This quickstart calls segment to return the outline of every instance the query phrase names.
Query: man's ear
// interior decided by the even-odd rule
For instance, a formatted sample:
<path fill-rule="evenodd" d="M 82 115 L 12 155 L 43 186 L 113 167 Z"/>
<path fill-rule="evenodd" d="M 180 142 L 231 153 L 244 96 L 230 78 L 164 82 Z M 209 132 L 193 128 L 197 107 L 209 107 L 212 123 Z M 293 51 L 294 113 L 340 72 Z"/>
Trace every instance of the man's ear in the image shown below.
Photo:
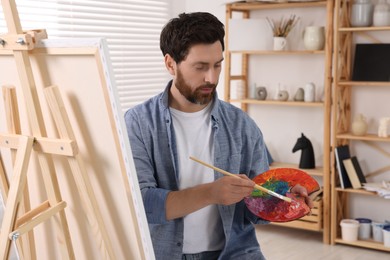
<path fill-rule="evenodd" d="M 166 67 L 168 71 L 171 75 L 175 76 L 176 67 L 176 63 L 172 57 L 168 54 L 166 54 L 164 58 L 165 64 Z"/>

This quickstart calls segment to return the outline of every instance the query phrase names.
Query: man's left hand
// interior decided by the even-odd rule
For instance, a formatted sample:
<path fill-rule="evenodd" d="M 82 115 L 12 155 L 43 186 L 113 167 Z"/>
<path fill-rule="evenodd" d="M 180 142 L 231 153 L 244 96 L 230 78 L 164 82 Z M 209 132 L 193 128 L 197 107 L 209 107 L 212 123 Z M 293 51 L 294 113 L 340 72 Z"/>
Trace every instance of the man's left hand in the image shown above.
<path fill-rule="evenodd" d="M 305 198 L 305 201 L 309 208 L 313 208 L 314 206 L 312 199 L 310 198 L 308 194 L 307 189 L 299 184 L 298 184 L 291 188 L 291 193 L 294 193 L 299 195 Z"/>

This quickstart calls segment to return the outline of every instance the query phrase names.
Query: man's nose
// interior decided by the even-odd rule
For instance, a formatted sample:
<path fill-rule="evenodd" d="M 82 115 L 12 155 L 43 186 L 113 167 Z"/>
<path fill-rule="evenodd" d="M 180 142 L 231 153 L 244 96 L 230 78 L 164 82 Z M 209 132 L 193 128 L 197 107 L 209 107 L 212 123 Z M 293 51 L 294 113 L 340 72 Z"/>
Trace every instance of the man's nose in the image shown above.
<path fill-rule="evenodd" d="M 211 84 L 216 84 L 218 82 L 219 74 L 219 70 L 213 69 L 209 69 L 206 74 L 205 77 L 205 82 L 207 82 Z"/>

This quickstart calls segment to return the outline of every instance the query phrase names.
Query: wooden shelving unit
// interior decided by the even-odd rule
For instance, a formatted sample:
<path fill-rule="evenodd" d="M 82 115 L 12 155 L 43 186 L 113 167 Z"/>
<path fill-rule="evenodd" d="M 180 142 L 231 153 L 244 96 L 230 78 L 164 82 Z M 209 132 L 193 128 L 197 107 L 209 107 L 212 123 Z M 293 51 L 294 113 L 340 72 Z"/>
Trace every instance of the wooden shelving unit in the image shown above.
<path fill-rule="evenodd" d="M 323 186 L 323 194 L 321 199 L 315 202 L 314 214 L 293 222 L 278 224 L 279 225 L 307 230 L 323 232 L 323 239 L 324 243 L 330 243 L 330 138 L 331 93 L 332 69 L 333 21 L 333 14 L 334 0 L 321 0 L 317 1 L 273 3 L 265 2 L 243 2 L 226 4 L 226 31 L 229 32 L 229 20 L 233 18 L 233 14 L 239 14 L 244 19 L 249 19 L 252 12 L 259 11 L 265 13 L 272 10 L 280 9 L 284 9 L 288 10 L 292 8 L 306 9 L 311 7 L 322 8 L 326 14 L 326 18 L 323 24 L 326 29 L 325 37 L 326 41 L 324 50 L 319 51 L 297 50 L 280 51 L 264 50 L 235 50 L 233 51 L 229 49 L 228 32 L 226 35 L 225 50 L 225 86 L 224 99 L 228 102 L 239 104 L 244 111 L 248 111 L 248 106 L 276 106 L 285 107 L 287 111 L 291 107 L 301 107 L 308 110 L 319 109 L 319 113 L 323 112 L 323 125 L 319 126 L 324 133 L 322 138 L 323 160 L 323 166 L 315 169 L 305 171 L 314 176 L 321 179 Z M 298 59 L 303 56 L 320 55 L 324 56 L 324 97 L 322 102 L 302 102 L 288 101 L 264 100 L 257 100 L 249 97 L 249 58 L 255 56 L 261 56 L 275 57 L 286 56 L 292 57 Z M 244 99 L 236 99 L 231 97 L 232 90 L 231 82 L 235 80 L 241 80 L 244 87 Z M 238 75 L 232 75 L 232 55 L 240 55 L 241 71 Z M 271 164 L 271 168 L 280 167 L 291 167 L 298 168 L 298 165 L 281 162 Z"/>
<path fill-rule="evenodd" d="M 380 41 L 370 35 L 365 35 L 367 32 L 384 32 L 389 33 L 390 27 L 349 27 L 349 15 L 351 11 L 351 0 L 335 0 L 335 17 L 334 48 L 333 65 L 334 63 L 334 83 L 333 110 L 332 114 L 333 122 L 333 130 L 331 163 L 335 166 L 335 156 L 333 152 L 335 147 L 339 145 L 349 144 L 353 145 L 356 142 L 364 142 L 380 152 L 386 156 L 390 157 L 390 153 L 385 151 L 376 144 L 382 142 L 390 142 L 390 138 L 379 137 L 374 134 L 367 134 L 363 136 L 358 136 L 354 135 L 350 132 L 351 120 L 351 106 L 356 104 L 352 104 L 352 92 L 361 90 L 361 88 L 372 88 L 373 92 L 378 87 L 390 87 L 390 82 L 359 82 L 351 80 L 352 68 L 352 53 L 354 45 L 354 34 L 364 35 L 366 39 L 371 39 L 373 43 L 380 43 Z M 390 252 L 390 248 L 386 247 L 382 243 L 371 240 L 348 242 L 341 239 L 341 230 L 339 224 L 342 218 L 352 218 L 357 216 L 349 216 L 348 212 L 350 197 L 354 195 L 368 196 L 372 199 L 382 199 L 374 192 L 367 191 L 362 189 L 353 189 L 351 188 L 343 189 L 337 186 L 338 175 L 336 171 L 336 167 L 332 167 L 331 180 L 332 199 L 331 216 L 331 244 L 336 243 L 385 251 Z M 390 206 L 389 202 L 383 199 L 386 207 Z M 372 104 L 375 106 L 380 109 L 380 104 Z"/>

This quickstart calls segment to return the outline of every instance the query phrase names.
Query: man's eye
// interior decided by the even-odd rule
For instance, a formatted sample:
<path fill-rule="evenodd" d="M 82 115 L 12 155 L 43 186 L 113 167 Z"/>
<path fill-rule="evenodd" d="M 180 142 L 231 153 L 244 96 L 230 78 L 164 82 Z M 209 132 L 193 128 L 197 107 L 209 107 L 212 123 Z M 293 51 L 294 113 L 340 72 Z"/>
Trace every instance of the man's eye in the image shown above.
<path fill-rule="evenodd" d="M 204 66 L 198 66 L 194 68 L 197 70 L 203 70 L 208 69 Z"/>

